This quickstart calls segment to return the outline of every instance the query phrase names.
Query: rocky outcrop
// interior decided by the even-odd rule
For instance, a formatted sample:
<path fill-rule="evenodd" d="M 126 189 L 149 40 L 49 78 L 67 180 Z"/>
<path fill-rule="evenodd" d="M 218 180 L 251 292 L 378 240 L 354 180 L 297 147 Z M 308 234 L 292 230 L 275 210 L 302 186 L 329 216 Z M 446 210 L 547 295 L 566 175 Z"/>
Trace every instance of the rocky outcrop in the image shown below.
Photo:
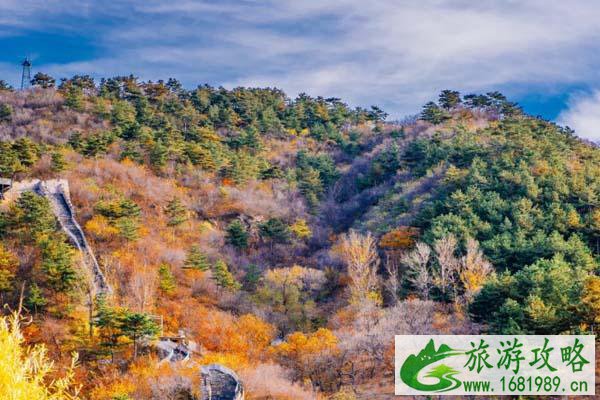
<path fill-rule="evenodd" d="M 84 266 L 88 268 L 93 281 L 94 291 L 97 294 L 108 294 L 112 291 L 102 272 L 82 229 L 75 218 L 74 208 L 70 200 L 68 180 L 49 180 L 45 181 L 37 180 L 26 180 L 28 181 L 13 182 L 11 188 L 4 195 L 5 201 L 9 202 L 18 198 L 21 193 L 27 191 L 32 191 L 47 198 L 58 221 L 62 229 L 67 235 L 72 244 L 80 251 L 83 257 Z"/>
<path fill-rule="evenodd" d="M 196 343 L 187 339 L 181 330 L 179 335 L 169 337 L 167 336 L 159 337 L 158 341 L 154 344 L 155 349 L 160 360 L 159 364 L 167 362 L 173 363 L 182 361 L 183 362 L 190 360 L 192 352 L 196 349 Z"/>
<path fill-rule="evenodd" d="M 201 372 L 202 380 L 201 387 L 202 395 L 201 400 L 244 400 L 244 392 L 242 383 L 236 374 L 231 370 L 223 366 L 216 364 L 206 365 L 201 367 Z"/>

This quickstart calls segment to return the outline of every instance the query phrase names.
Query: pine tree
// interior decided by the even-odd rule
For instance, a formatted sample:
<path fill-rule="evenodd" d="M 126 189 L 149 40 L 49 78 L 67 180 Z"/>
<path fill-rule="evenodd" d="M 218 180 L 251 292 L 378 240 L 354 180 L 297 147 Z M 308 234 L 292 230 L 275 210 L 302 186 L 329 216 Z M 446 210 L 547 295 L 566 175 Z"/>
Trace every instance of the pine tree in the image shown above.
<path fill-rule="evenodd" d="M 42 267 L 49 285 L 58 292 L 68 293 L 73 290 L 79 280 L 76 272 L 73 267 L 74 249 L 63 241 L 55 239 L 47 239 L 41 244 L 42 248 Z"/>
<path fill-rule="evenodd" d="M 439 107 L 436 103 L 432 102 L 428 102 L 423 108 L 420 117 L 423 120 L 431 123 L 435 125 L 441 124 L 441 123 L 450 118 L 450 115 L 443 109 Z"/>
<path fill-rule="evenodd" d="M 141 214 L 141 209 L 134 201 L 127 199 L 116 199 L 118 200 L 105 201 L 105 200 L 98 202 L 95 206 L 95 211 L 109 219 L 111 225 L 117 228 L 121 236 L 128 241 L 136 241 L 139 237 L 139 217 Z"/>
<path fill-rule="evenodd" d="M 185 143 L 184 152 L 190 162 L 194 165 L 199 165 L 203 169 L 210 171 L 214 171 L 217 167 L 215 159 L 211 153 L 211 151 L 202 145 L 195 143 L 191 143 L 187 142 L 189 143 Z"/>
<path fill-rule="evenodd" d="M 83 147 L 83 145 L 82 136 L 80 132 L 75 132 L 70 135 L 70 136 L 67 143 L 71 148 L 77 151 L 80 151 Z"/>
<path fill-rule="evenodd" d="M 51 155 L 51 165 L 52 171 L 58 173 L 64 171 L 66 166 L 66 162 L 62 153 L 60 152 L 53 152 Z"/>
<path fill-rule="evenodd" d="M 218 287 L 228 290 L 234 291 L 239 289 L 242 286 L 236 280 L 229 270 L 227 264 L 222 260 L 218 260 L 213 267 L 213 277 Z"/>
<path fill-rule="evenodd" d="M 174 277 L 168 264 L 163 263 L 159 267 L 158 274 L 159 272 L 159 288 L 167 294 L 172 294 L 175 290 L 176 286 L 176 282 Z"/>
<path fill-rule="evenodd" d="M 119 322 L 120 328 L 124 336 L 126 336 L 133 341 L 134 348 L 133 357 L 135 359 L 137 358 L 138 350 L 138 343 L 139 339 L 146 336 L 151 337 L 156 335 L 160 330 L 156 323 L 150 319 L 148 315 L 143 313 L 125 312 L 119 318 Z"/>
<path fill-rule="evenodd" d="M 142 164 L 144 160 L 143 159 L 142 155 L 135 144 L 127 142 L 123 144 L 123 149 L 119 157 L 121 161 L 127 159 L 133 161 L 137 163 Z"/>
<path fill-rule="evenodd" d="M 248 234 L 245 227 L 239 220 L 235 220 L 228 225 L 227 230 L 226 239 L 228 243 L 239 249 L 243 249 L 248 247 Z"/>
<path fill-rule="evenodd" d="M 165 145 L 160 142 L 156 142 L 150 149 L 150 162 L 152 166 L 156 169 L 160 169 L 166 166 L 168 154 L 168 149 Z"/>
<path fill-rule="evenodd" d="M 439 103 L 441 107 L 447 110 L 451 110 L 457 106 L 461 103 L 461 99 L 459 91 L 447 90 L 443 90 L 439 96 Z"/>
<path fill-rule="evenodd" d="M 237 184 L 243 184 L 251 179 L 255 179 L 258 175 L 259 171 L 258 165 L 255 158 L 246 152 L 242 151 L 239 151 L 232 155 L 230 162 L 230 165 L 227 171 L 227 176 L 233 180 Z"/>
<path fill-rule="evenodd" d="M 8 104 L 0 104 L 0 122 L 7 122 L 11 121 L 13 111 L 12 107 Z"/>
<path fill-rule="evenodd" d="M 116 219 L 125 217 L 132 218 L 138 218 L 141 214 L 141 210 L 139 206 L 133 201 L 129 199 L 123 198 L 115 200 L 107 201 L 102 201 L 98 202 L 95 206 L 95 210 L 102 215 L 110 219 L 116 220 Z"/>
<path fill-rule="evenodd" d="M 167 225 L 171 227 L 175 227 L 180 225 L 188 220 L 188 210 L 184 205 L 179 198 L 175 197 L 167 204 L 165 209 L 168 219 Z"/>
<path fill-rule="evenodd" d="M 465 103 L 468 107 L 480 109 L 483 109 L 490 106 L 491 104 L 491 99 L 487 96 L 485 95 L 469 94 L 464 96 Z"/>
<path fill-rule="evenodd" d="M 297 169 L 298 186 L 300 191 L 304 196 L 310 208 L 313 210 L 318 206 L 320 196 L 321 196 L 324 190 L 322 181 L 321 180 L 319 172 L 315 169 L 311 167 L 306 167 L 308 168 Z"/>
<path fill-rule="evenodd" d="M 33 79 L 31 80 L 31 84 L 35 86 L 38 86 L 45 89 L 50 88 L 55 86 L 55 79 L 51 76 L 47 74 L 40 72 L 39 72 L 35 74 Z"/>
<path fill-rule="evenodd" d="M 13 232 L 21 236 L 25 240 L 37 240 L 46 236 L 55 231 L 56 227 L 56 220 L 51 210 L 49 200 L 32 192 L 23 192 L 12 207 L 9 216 L 9 227 L 12 228 Z"/>
<path fill-rule="evenodd" d="M 243 141 L 243 145 L 254 151 L 260 150 L 262 146 L 258 130 L 253 126 L 249 126 L 244 132 Z"/>
<path fill-rule="evenodd" d="M 96 300 L 95 308 L 96 312 L 94 316 L 93 323 L 99 330 L 99 334 L 101 341 L 100 345 L 106 348 L 110 351 L 111 357 L 114 355 L 114 350 L 119 344 L 119 338 L 122 334 L 120 317 L 121 313 L 116 309 L 108 305 L 105 295 L 99 295 Z"/>
<path fill-rule="evenodd" d="M 259 267 L 255 264 L 249 264 L 247 268 L 246 273 L 244 277 L 243 284 L 244 290 L 250 292 L 254 292 L 256 289 L 261 277 L 261 273 Z"/>
<path fill-rule="evenodd" d="M 0 177 L 12 177 L 14 174 L 22 169 L 22 167 L 16 153 L 9 142 L 5 141 L 0 141 Z"/>
<path fill-rule="evenodd" d="M 290 229 L 288 225 L 282 220 L 278 218 L 271 218 L 264 223 L 260 225 L 260 236 L 265 239 L 271 242 L 286 243 L 290 238 Z"/>
<path fill-rule="evenodd" d="M 85 156 L 90 157 L 96 157 L 99 155 L 104 154 L 108 151 L 108 147 L 112 140 L 110 134 L 104 133 L 98 133 L 93 135 L 92 135 L 85 139 L 82 144 L 82 152 Z"/>
<path fill-rule="evenodd" d="M 210 264 L 207 257 L 201 250 L 198 246 L 192 246 L 188 252 L 185 262 L 185 267 L 202 271 L 206 271 L 210 269 Z"/>
<path fill-rule="evenodd" d="M 113 105 L 111 118 L 113 123 L 121 128 L 125 129 L 135 123 L 136 119 L 136 111 L 133 105 L 126 101 L 116 101 Z"/>
<path fill-rule="evenodd" d="M 3 91 L 8 91 L 10 92 L 14 90 L 14 88 L 4 80 L 0 79 L 0 92 Z"/>
<path fill-rule="evenodd" d="M 28 138 L 21 138 L 14 142 L 12 147 L 16 154 L 21 164 L 26 167 L 31 167 L 38 160 L 40 152 L 39 146 L 30 139 Z"/>
<path fill-rule="evenodd" d="M 47 301 L 40 287 L 35 283 L 33 283 L 29 290 L 29 294 L 25 300 L 25 305 L 31 310 L 32 308 L 35 314 L 43 310 L 47 303 Z"/>
<path fill-rule="evenodd" d="M 139 237 L 139 224 L 136 218 L 130 217 L 123 217 L 119 218 L 115 221 L 115 225 L 119 230 L 121 236 L 128 241 L 136 241 Z"/>
<path fill-rule="evenodd" d="M 81 88 L 76 86 L 70 85 L 66 92 L 65 97 L 65 106 L 66 106 L 77 111 L 83 111 L 85 103 L 85 99 Z"/>

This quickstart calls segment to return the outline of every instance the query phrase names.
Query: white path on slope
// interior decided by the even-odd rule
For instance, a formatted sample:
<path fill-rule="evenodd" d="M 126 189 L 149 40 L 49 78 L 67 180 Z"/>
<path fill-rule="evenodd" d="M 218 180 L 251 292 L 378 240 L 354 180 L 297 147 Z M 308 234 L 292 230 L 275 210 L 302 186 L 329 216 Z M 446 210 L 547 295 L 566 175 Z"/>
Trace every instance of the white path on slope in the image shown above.
<path fill-rule="evenodd" d="M 49 181 L 42 181 L 39 187 L 40 193 L 50 201 L 53 210 L 62 228 L 67 234 L 71 241 L 83 255 L 84 264 L 90 271 L 93 278 L 93 283 L 96 294 L 109 294 L 111 290 L 88 243 L 82 229 L 75 218 L 74 209 L 70 200 L 68 185 L 68 181 L 64 180 L 51 180 Z"/>
<path fill-rule="evenodd" d="M 87 241 L 84 233 L 82 229 L 75 219 L 74 209 L 70 200 L 68 180 L 53 180 L 41 181 L 36 179 L 28 181 L 14 182 L 12 187 L 5 195 L 6 201 L 16 200 L 21 193 L 27 191 L 33 191 L 45 197 L 49 200 L 53 213 L 57 218 L 61 227 L 75 247 L 82 253 L 84 266 L 89 269 L 95 294 L 110 294 L 111 290 L 99 265 Z"/>

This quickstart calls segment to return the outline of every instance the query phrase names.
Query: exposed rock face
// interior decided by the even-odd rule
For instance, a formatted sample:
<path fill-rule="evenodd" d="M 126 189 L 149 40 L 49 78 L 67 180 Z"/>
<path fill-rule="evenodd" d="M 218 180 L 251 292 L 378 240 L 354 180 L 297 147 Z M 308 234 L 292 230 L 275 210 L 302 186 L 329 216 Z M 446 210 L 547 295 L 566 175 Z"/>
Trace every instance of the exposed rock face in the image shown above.
<path fill-rule="evenodd" d="M 217 364 L 212 364 L 201 367 L 202 383 L 201 389 L 202 391 L 202 396 L 201 400 L 244 400 L 244 392 L 242 384 L 239 378 L 232 370 Z"/>
<path fill-rule="evenodd" d="M 160 363 L 167 362 L 189 361 L 191 354 L 189 346 L 187 342 L 182 340 L 174 340 L 173 338 L 161 337 L 155 346 L 159 357 L 160 357 Z"/>
<path fill-rule="evenodd" d="M 75 247 L 82 253 L 85 267 L 89 269 L 93 278 L 94 292 L 98 294 L 102 293 L 107 294 L 112 292 L 87 241 L 83 231 L 75 218 L 74 209 L 70 200 L 68 180 L 52 180 L 42 181 L 37 179 L 11 183 L 12 187 L 4 194 L 4 198 L 8 202 L 15 200 L 25 191 L 32 191 L 48 199 L 54 214 L 57 218 L 61 227 Z"/>

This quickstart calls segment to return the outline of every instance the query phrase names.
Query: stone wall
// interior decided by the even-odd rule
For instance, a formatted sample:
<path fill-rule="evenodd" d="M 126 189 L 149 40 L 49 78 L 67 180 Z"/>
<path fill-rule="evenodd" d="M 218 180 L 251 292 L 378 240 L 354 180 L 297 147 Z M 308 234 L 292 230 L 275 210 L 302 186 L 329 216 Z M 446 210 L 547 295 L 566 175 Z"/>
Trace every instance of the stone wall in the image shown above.
<path fill-rule="evenodd" d="M 109 294 L 111 290 L 87 241 L 84 232 L 76 220 L 74 208 L 71 202 L 70 197 L 69 184 L 67 180 L 62 179 L 58 179 L 42 181 L 38 179 L 13 182 L 11 189 L 5 192 L 2 203 L 4 207 L 17 199 L 23 192 L 32 191 L 40 195 L 45 197 L 49 200 L 52 210 L 58 221 L 62 230 L 65 232 L 72 243 L 82 254 L 84 263 L 90 274 L 95 295 L 96 294 L 104 293 Z"/>

